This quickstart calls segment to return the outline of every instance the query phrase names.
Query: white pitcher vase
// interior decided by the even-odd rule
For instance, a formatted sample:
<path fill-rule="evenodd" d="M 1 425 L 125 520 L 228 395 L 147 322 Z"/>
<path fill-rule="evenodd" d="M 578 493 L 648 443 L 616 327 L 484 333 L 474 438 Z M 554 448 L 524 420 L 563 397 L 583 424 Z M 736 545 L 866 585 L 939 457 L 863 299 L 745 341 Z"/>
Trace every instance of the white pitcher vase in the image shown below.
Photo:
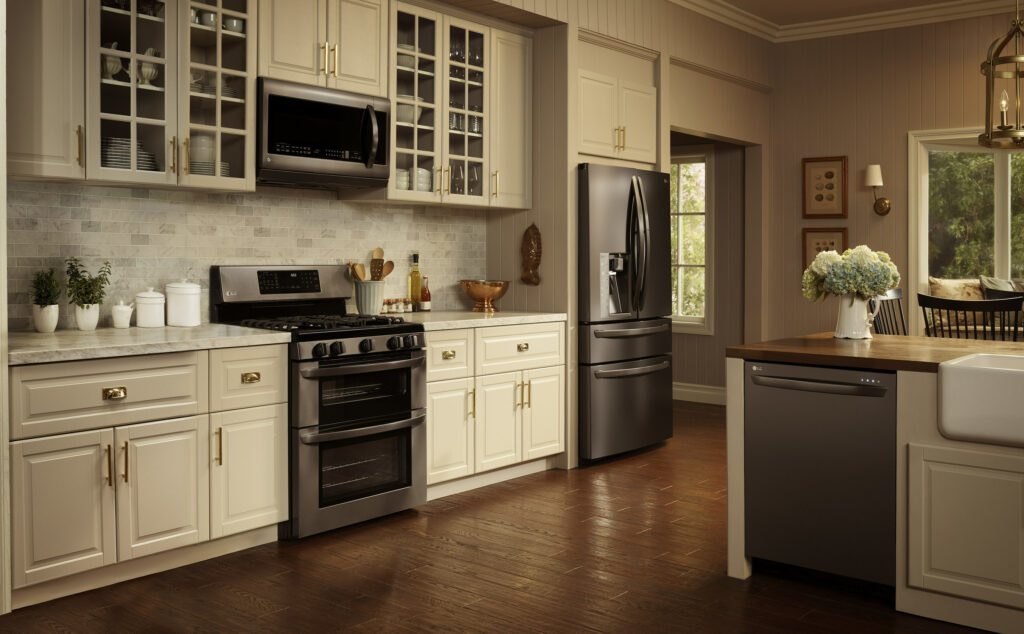
<path fill-rule="evenodd" d="M 856 294 L 847 294 L 839 297 L 840 307 L 834 337 L 848 339 L 871 339 L 872 335 L 870 331 L 874 319 L 881 305 L 879 301 L 875 301 L 875 310 L 869 314 L 868 299 L 864 299 Z"/>

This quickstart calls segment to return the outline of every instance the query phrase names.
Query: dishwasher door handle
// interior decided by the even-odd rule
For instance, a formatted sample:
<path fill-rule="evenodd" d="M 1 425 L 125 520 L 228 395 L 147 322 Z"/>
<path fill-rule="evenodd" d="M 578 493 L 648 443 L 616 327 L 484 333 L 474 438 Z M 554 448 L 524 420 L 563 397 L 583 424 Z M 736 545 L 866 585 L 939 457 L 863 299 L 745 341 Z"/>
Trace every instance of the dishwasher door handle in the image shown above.
<path fill-rule="evenodd" d="M 755 385 L 785 389 L 841 395 L 873 397 L 883 397 L 887 392 L 887 387 L 823 382 L 819 381 L 763 376 L 752 376 L 752 380 Z"/>

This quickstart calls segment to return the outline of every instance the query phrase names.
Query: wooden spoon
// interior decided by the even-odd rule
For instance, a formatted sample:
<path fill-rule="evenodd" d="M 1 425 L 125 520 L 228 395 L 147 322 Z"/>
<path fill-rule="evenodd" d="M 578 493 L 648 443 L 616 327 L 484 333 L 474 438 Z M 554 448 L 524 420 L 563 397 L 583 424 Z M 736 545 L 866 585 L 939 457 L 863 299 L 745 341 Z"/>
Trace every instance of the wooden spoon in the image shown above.
<path fill-rule="evenodd" d="M 375 248 L 372 254 L 372 259 L 383 259 L 383 249 L 379 247 L 378 247 L 376 248 Z"/>
<path fill-rule="evenodd" d="M 349 264 L 352 277 L 357 281 L 364 281 L 365 277 L 365 268 L 363 264 L 359 263 L 350 263 Z"/>
<path fill-rule="evenodd" d="M 393 261 L 388 261 L 384 262 L 382 272 L 381 279 L 386 277 L 393 271 L 395 266 Z"/>

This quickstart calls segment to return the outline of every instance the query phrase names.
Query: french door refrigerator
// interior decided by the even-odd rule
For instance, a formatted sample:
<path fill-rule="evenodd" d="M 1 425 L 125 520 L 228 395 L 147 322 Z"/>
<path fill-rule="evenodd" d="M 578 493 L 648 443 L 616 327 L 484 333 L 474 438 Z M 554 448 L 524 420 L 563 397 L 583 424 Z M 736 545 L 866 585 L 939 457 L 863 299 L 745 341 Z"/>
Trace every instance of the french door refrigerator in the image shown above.
<path fill-rule="evenodd" d="M 579 383 L 579 446 L 581 458 L 590 460 L 634 450 L 672 437 L 670 206 L 669 175 L 664 173 L 593 164 L 578 165 Z"/>

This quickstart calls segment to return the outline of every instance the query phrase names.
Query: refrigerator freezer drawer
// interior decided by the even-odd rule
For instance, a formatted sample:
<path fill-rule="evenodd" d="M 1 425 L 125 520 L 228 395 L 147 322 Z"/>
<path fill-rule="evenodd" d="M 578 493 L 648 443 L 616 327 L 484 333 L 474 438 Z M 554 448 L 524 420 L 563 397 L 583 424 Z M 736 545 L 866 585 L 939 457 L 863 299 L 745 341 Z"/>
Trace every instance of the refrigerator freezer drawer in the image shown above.
<path fill-rule="evenodd" d="M 671 354 L 671 320 L 667 318 L 615 323 L 584 325 L 579 326 L 579 362 L 585 364 L 607 363 L 628 359 L 634 359 Z"/>
<path fill-rule="evenodd" d="M 579 366 L 580 374 L 580 454 L 583 459 L 595 459 L 637 449 L 672 437 L 672 381 L 671 358 L 668 354 L 626 362 Z"/>

